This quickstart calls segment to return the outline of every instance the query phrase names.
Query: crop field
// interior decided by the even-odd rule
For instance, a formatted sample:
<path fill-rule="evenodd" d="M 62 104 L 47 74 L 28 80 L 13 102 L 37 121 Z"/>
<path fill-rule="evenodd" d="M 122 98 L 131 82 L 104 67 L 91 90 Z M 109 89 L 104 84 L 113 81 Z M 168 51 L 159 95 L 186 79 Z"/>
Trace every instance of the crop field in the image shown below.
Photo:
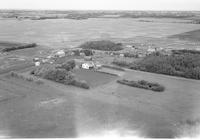
<path fill-rule="evenodd" d="M 50 47 L 51 48 L 67 47 L 73 45 L 77 45 L 84 42 L 88 40 L 98 39 L 121 38 L 132 38 L 138 36 L 155 37 L 159 38 L 181 33 L 193 30 L 199 29 L 200 27 L 198 24 L 171 23 L 153 22 L 139 22 L 134 20 L 130 18 L 124 19 L 106 19 L 102 18 L 94 19 L 80 20 L 61 19 L 47 20 L 20 20 L 22 21 L 16 20 L 1 20 L 0 24 L 0 28 L 1 32 L 0 35 L 0 40 L 7 41 L 14 41 L 28 43 L 32 42 Z"/>

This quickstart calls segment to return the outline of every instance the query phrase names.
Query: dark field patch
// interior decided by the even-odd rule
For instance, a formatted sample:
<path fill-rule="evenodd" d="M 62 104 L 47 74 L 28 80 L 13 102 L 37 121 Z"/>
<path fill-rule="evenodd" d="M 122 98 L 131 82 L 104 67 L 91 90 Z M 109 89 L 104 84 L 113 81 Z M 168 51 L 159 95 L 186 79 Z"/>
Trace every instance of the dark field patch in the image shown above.
<path fill-rule="evenodd" d="M 81 80 L 85 80 L 90 86 L 90 87 L 94 87 L 102 85 L 108 83 L 117 78 L 117 76 L 112 75 L 104 73 L 96 72 L 92 70 L 89 70 L 79 69 L 74 71 L 76 75 L 77 78 Z"/>
<path fill-rule="evenodd" d="M 186 40 L 196 41 L 200 41 L 200 30 L 196 30 L 192 31 L 186 32 L 183 33 L 170 36 L 170 38 L 178 38 L 183 40 L 187 39 Z"/>

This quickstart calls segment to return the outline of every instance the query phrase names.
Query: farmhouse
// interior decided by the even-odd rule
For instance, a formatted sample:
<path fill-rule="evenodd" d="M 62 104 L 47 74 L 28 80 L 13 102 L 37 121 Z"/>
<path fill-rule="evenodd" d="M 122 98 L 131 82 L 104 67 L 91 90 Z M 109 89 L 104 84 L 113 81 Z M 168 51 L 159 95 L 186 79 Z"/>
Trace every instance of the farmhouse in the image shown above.
<path fill-rule="evenodd" d="M 151 48 L 149 45 L 147 52 L 147 54 L 150 54 L 157 51 L 156 50 L 155 48 Z"/>
<path fill-rule="evenodd" d="M 127 48 L 132 48 L 132 46 L 130 45 L 126 45 Z"/>
<path fill-rule="evenodd" d="M 123 57 L 124 57 L 124 54 L 123 53 L 118 56 Z"/>
<path fill-rule="evenodd" d="M 85 62 L 87 63 L 83 63 L 82 66 L 83 69 L 93 69 L 95 66 L 93 62 Z"/>
<path fill-rule="evenodd" d="M 60 57 L 64 57 L 65 55 L 65 54 L 64 50 L 60 50 L 56 52 L 55 56 Z"/>
<path fill-rule="evenodd" d="M 36 62 L 40 60 L 39 58 L 33 58 L 33 61 Z"/>
<path fill-rule="evenodd" d="M 40 62 L 36 61 L 38 62 L 35 62 L 35 66 L 40 66 Z"/>

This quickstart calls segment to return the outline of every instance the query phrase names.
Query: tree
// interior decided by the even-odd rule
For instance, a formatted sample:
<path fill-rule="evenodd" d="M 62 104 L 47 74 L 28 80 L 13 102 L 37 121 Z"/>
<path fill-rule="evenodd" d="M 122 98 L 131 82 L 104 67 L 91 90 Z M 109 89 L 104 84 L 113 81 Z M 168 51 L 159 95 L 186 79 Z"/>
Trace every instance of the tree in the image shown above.
<path fill-rule="evenodd" d="M 60 66 L 58 66 L 58 68 L 62 68 L 68 71 L 72 70 L 76 65 L 75 62 L 75 60 L 69 60 L 71 61 L 66 61 L 68 62 L 64 63 Z"/>

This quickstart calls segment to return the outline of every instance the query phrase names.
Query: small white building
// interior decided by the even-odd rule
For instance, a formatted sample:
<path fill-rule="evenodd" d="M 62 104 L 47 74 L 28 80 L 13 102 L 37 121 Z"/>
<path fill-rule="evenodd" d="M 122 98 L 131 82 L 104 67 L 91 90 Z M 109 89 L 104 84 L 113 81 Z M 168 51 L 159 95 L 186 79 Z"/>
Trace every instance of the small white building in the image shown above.
<path fill-rule="evenodd" d="M 40 66 L 40 62 L 35 62 L 35 66 Z"/>
<path fill-rule="evenodd" d="M 121 54 L 118 56 L 123 57 L 124 57 L 124 54 Z"/>
<path fill-rule="evenodd" d="M 46 57 L 48 58 L 46 59 L 51 59 L 53 57 L 50 55 Z"/>
<path fill-rule="evenodd" d="M 157 51 L 156 50 L 155 48 L 151 48 L 149 45 L 147 52 L 147 54 L 150 54 Z"/>
<path fill-rule="evenodd" d="M 87 63 L 83 63 L 81 67 L 84 69 L 91 69 L 95 67 L 94 63 L 92 62 L 89 63 L 88 61 Z"/>
<path fill-rule="evenodd" d="M 65 51 L 64 50 L 61 50 L 57 51 L 55 55 L 58 57 L 64 57 L 65 55 Z"/>
<path fill-rule="evenodd" d="M 34 58 L 33 61 L 36 62 L 40 60 L 39 58 Z"/>
<path fill-rule="evenodd" d="M 80 53 L 80 56 L 85 56 L 85 53 Z"/>
<path fill-rule="evenodd" d="M 127 48 L 132 48 L 132 46 L 130 45 L 126 45 Z"/>
<path fill-rule="evenodd" d="M 42 63 L 47 63 L 48 61 L 48 59 L 42 59 Z"/>

